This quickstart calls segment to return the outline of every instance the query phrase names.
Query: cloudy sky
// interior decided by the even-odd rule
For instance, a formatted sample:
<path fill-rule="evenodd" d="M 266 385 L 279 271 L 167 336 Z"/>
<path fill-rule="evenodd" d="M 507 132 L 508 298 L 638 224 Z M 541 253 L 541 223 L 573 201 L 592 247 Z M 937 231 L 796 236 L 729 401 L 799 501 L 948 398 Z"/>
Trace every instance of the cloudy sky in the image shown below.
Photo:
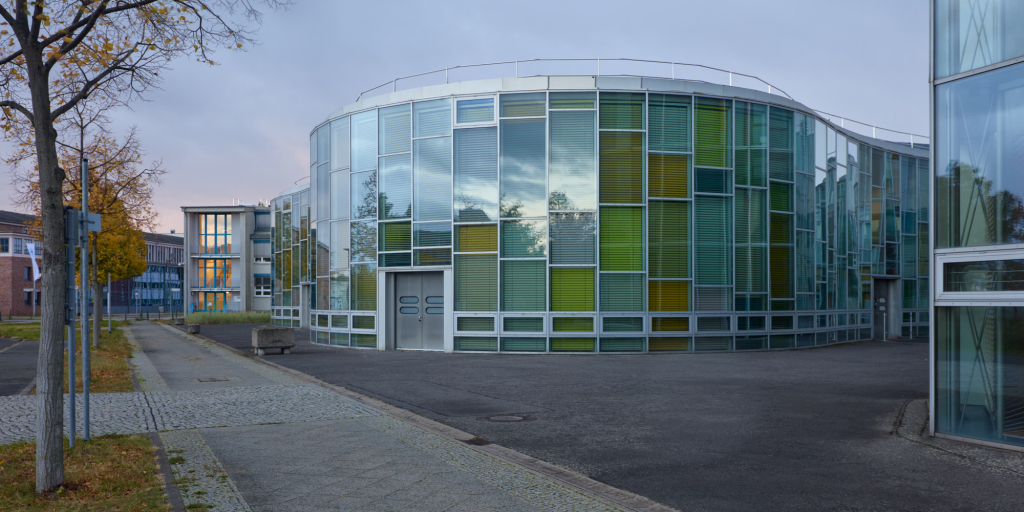
<path fill-rule="evenodd" d="M 181 205 L 229 205 L 233 199 L 270 199 L 308 174 L 308 132 L 332 111 L 355 100 L 360 92 L 400 76 L 456 65 L 536 58 L 630 58 L 702 64 L 758 76 L 812 108 L 891 129 L 922 134 L 928 133 L 928 0 L 694 0 L 613 2 L 603 1 L 520 0 L 516 2 L 297 0 L 288 11 L 268 12 L 258 34 L 260 45 L 245 52 L 220 52 L 216 68 L 182 60 L 166 76 L 161 90 L 148 93 L 147 100 L 115 115 L 118 129 L 136 124 L 150 159 L 162 159 L 168 174 L 153 198 L 161 217 L 161 232 L 182 228 Z M 521 65 L 520 74 L 594 74 L 593 65 L 535 66 Z M 513 76 L 513 66 L 452 73 L 451 80 Z M 602 73 L 668 74 L 668 67 L 605 64 Z M 443 82 L 443 74 L 403 83 L 400 88 Z M 0 192 L 0 209 L 15 210 L 8 193 Z M 710 74 L 686 73 L 678 67 L 676 76 L 712 80 Z M 0 190 L 8 189 L 9 171 L 5 168 Z"/>

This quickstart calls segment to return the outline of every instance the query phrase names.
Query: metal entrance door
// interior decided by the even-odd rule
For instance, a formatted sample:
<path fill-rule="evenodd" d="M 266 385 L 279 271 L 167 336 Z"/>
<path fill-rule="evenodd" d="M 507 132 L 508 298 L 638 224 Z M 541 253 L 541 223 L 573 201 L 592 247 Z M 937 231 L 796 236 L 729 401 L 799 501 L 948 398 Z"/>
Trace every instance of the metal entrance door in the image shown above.
<path fill-rule="evenodd" d="M 410 349 L 444 350 L 444 301 L 443 272 L 397 272 L 395 276 L 395 336 L 396 348 Z"/>

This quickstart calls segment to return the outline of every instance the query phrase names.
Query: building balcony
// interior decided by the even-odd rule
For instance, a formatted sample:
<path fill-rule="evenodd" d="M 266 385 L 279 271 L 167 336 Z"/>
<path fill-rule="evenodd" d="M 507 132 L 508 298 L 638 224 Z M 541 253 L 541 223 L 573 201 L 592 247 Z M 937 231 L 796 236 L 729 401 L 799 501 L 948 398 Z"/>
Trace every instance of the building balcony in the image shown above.
<path fill-rule="evenodd" d="M 236 280 L 231 278 L 202 279 L 196 278 L 192 278 L 190 281 L 190 285 L 192 289 L 201 290 L 236 290 L 240 289 L 240 280 Z"/>
<path fill-rule="evenodd" d="M 236 258 L 240 256 L 238 249 L 230 244 L 214 247 L 198 245 L 189 245 L 189 255 L 193 258 Z"/>

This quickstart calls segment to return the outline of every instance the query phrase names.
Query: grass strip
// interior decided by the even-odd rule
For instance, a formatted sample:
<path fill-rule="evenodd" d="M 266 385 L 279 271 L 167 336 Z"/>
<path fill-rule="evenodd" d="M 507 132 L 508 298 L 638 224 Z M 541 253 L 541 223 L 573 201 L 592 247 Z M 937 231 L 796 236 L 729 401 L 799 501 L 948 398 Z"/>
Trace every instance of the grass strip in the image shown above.
<path fill-rule="evenodd" d="M 35 493 L 35 443 L 25 442 L 0 446 L 0 509 L 30 512 L 45 511 L 49 512 L 138 511 L 162 511 L 171 510 L 164 493 L 154 450 L 146 434 L 134 435 L 110 435 L 98 437 L 91 441 L 78 440 L 74 449 L 70 449 L 65 438 L 65 485 L 53 492 L 39 494 Z"/>
<path fill-rule="evenodd" d="M 271 319 L 270 312 L 211 312 L 207 313 L 194 313 L 190 314 L 185 318 L 185 322 L 189 324 L 253 324 L 270 323 Z"/>

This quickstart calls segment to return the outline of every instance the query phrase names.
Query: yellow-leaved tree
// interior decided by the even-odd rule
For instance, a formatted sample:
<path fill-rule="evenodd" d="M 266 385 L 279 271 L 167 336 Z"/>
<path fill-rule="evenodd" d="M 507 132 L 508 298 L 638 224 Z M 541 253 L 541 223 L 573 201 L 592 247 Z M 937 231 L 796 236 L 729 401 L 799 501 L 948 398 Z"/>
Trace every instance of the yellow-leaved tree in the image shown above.
<path fill-rule="evenodd" d="M 62 167 L 58 152 L 56 121 L 80 104 L 98 96 L 127 104 L 158 84 L 161 74 L 175 58 L 188 56 L 212 64 L 210 52 L 217 48 L 239 49 L 251 42 L 252 32 L 246 25 L 261 21 L 258 3 L 273 9 L 288 3 L 282 0 L 6 0 L 0 2 L 0 108 L 3 114 L 0 126 L 8 134 L 17 132 L 26 120 L 31 132 L 39 178 L 40 224 L 42 239 L 42 320 L 37 370 L 36 491 L 43 492 L 60 487 L 64 481 L 63 452 L 63 338 L 65 279 L 63 270 L 64 202 L 64 181 L 72 171 Z"/>

